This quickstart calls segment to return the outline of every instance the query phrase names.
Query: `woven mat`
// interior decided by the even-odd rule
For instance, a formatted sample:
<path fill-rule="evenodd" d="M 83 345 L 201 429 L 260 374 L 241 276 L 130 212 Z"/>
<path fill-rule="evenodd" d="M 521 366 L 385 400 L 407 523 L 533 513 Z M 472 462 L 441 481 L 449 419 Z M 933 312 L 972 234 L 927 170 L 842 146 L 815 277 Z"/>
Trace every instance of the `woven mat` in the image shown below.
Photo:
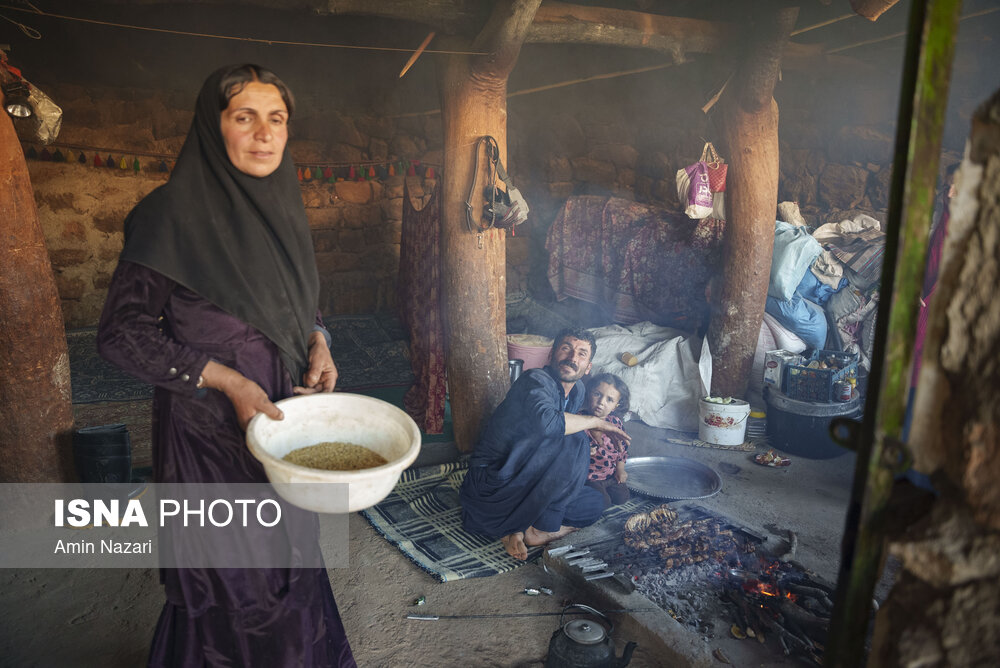
<path fill-rule="evenodd" d="M 406 470 L 394 489 L 383 502 L 361 513 L 379 533 L 422 569 L 441 582 L 480 577 L 486 577 L 510 571 L 526 563 L 513 558 L 506 553 L 499 539 L 470 533 L 462 529 L 458 491 L 467 470 L 466 461 Z M 651 508 L 660 503 L 639 497 L 608 510 L 599 522 L 620 522 L 633 513 Z M 539 556 L 543 547 L 529 548 L 528 562 Z"/>

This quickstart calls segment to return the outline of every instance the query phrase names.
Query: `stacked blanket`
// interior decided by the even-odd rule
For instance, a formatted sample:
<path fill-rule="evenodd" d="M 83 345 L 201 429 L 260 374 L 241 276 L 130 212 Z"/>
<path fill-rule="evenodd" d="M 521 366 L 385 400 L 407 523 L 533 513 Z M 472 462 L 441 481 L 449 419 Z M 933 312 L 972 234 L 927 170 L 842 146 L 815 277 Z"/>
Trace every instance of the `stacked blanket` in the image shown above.
<path fill-rule="evenodd" d="M 808 348 L 841 350 L 860 353 L 860 365 L 869 370 L 878 298 L 878 286 L 882 269 L 885 246 L 885 235 L 876 219 L 864 214 L 860 214 L 851 219 L 823 225 L 809 235 L 807 227 L 776 221 L 775 245 L 766 310 L 779 324 L 802 339 Z"/>

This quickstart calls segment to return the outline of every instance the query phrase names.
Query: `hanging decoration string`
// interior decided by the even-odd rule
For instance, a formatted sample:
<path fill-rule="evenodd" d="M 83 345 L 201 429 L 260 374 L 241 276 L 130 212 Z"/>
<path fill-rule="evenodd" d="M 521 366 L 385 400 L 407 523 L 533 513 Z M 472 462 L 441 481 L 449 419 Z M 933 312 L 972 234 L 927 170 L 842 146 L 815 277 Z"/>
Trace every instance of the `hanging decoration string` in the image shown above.
<path fill-rule="evenodd" d="M 1 18 L 15 25 L 28 37 L 36 40 L 41 39 L 42 35 L 39 31 L 25 24 L 21 23 L 1 14 L 0 17 Z"/>
<path fill-rule="evenodd" d="M 234 36 L 140 26 L 58 14 L 44 11 L 31 4 L 31 9 L 0 4 L 0 8 L 30 13 L 51 18 L 126 29 L 196 37 L 248 42 L 270 45 L 301 46 L 391 52 L 402 52 L 413 53 L 411 48 L 397 47 L 367 46 L 343 44 L 306 42 Z M 422 53 L 452 55 L 474 55 L 478 56 L 492 55 L 488 52 L 474 51 L 458 51 L 425 49 Z"/>

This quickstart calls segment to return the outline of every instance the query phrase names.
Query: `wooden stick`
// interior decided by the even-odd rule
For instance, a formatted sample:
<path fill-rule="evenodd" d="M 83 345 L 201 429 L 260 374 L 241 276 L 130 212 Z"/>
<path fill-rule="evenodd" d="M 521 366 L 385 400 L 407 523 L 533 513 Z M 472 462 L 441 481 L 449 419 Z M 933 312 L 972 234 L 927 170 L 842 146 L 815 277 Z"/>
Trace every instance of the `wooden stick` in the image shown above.
<path fill-rule="evenodd" d="M 410 57 L 402 69 L 399 75 L 399 79 L 403 77 L 416 61 L 429 44 L 435 35 L 435 31 L 431 31 L 426 37 L 416 50 Z"/>

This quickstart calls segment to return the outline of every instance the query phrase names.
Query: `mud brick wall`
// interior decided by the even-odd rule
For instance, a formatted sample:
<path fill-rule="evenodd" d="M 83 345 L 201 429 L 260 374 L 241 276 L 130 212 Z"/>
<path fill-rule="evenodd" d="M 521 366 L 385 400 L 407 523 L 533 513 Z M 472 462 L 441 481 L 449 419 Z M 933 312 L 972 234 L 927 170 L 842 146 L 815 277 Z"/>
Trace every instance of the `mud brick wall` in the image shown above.
<path fill-rule="evenodd" d="M 704 140 L 721 137 L 712 115 L 701 112 L 701 97 L 676 94 L 699 87 L 699 69 L 693 66 L 646 78 L 647 86 L 627 77 L 510 99 L 507 169 L 531 206 L 530 219 L 507 238 L 507 291 L 546 298 L 551 292 L 546 278 L 547 256 L 544 245 L 549 226 L 568 196 L 588 194 L 616 196 L 673 208 L 678 207 L 674 173 L 700 156 Z M 782 113 L 779 200 L 797 200 L 808 223 L 816 225 L 863 211 L 885 220 L 894 133 L 895 95 L 876 85 L 861 88 L 848 105 L 829 113 L 829 99 L 812 94 L 792 95 L 793 81 L 779 88 Z M 68 327 L 95 325 L 122 241 L 122 222 L 134 203 L 168 177 L 156 171 L 159 159 L 141 158 L 142 171 L 92 167 L 93 152 L 86 152 L 88 164 L 29 161 L 32 181 L 57 280 Z M 321 309 L 328 315 L 394 310 L 401 221 L 403 176 L 360 182 L 303 182 L 302 193 L 314 238 L 321 281 Z M 297 163 L 413 160 L 443 169 L 441 114 L 404 114 L 394 117 L 335 108 L 328 99 L 301 97 L 292 123 L 289 150 Z M 46 90 L 65 110 L 59 142 L 176 155 L 190 124 L 191 92 L 96 89 L 57 83 Z M 433 184 L 411 177 L 414 197 L 425 200 Z M 725 159 L 730 148 L 715 144 Z"/>

